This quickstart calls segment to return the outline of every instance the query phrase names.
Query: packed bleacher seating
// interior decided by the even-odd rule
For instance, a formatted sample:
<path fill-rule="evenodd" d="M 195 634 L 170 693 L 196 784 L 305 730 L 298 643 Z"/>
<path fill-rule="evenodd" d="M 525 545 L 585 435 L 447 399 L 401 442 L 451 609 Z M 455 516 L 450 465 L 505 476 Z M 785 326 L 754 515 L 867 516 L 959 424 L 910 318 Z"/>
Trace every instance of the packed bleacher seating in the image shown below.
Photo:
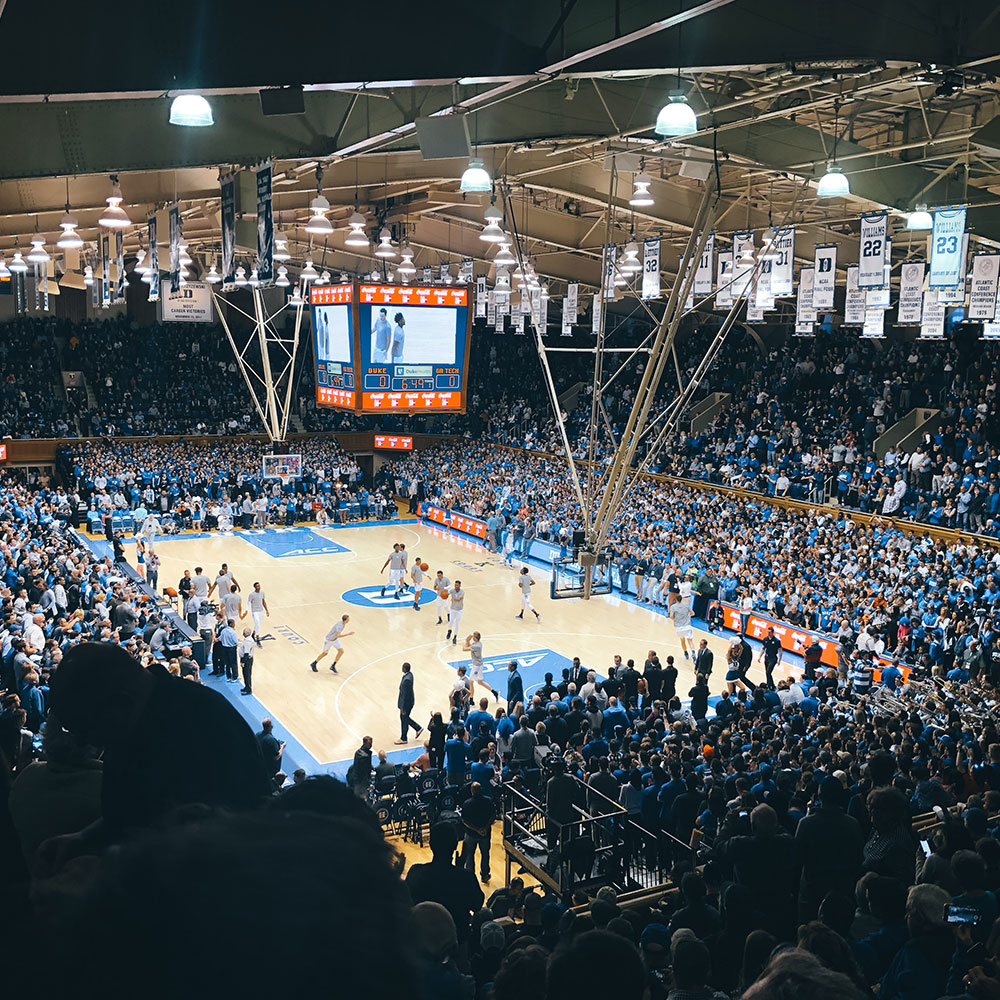
<path fill-rule="evenodd" d="M 52 332 L 54 321 L 16 321 L 3 325 L 0 337 L 0 438 L 76 437 L 76 425 L 68 411 L 61 383 L 60 366 Z"/>

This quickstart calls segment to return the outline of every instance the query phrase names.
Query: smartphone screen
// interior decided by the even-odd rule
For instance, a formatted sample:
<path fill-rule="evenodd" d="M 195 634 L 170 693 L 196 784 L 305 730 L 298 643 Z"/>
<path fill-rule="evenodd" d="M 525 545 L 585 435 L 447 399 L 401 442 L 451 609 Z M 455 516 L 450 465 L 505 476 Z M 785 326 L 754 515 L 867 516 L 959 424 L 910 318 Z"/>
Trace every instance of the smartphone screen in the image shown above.
<path fill-rule="evenodd" d="M 929 841 L 923 840 L 919 842 L 926 859 L 930 857 L 932 853 L 932 849 L 930 845 Z"/>
<path fill-rule="evenodd" d="M 979 922 L 980 916 L 980 911 L 974 907 L 955 905 L 948 905 L 946 911 L 946 919 L 948 924 L 975 924 Z"/>

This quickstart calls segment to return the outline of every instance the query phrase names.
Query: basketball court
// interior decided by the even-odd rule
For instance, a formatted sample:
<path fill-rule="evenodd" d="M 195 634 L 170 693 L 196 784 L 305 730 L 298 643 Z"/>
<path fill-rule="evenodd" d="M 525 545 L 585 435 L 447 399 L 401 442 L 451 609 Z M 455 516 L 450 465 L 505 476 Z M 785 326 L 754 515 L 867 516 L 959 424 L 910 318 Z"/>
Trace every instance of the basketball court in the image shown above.
<path fill-rule="evenodd" d="M 472 540 L 411 519 L 404 523 L 322 528 L 314 526 L 157 539 L 156 550 L 161 559 L 160 586 L 175 586 L 183 571 L 201 565 L 211 579 L 226 561 L 246 596 L 256 580 L 261 583 L 270 611 L 260 634 L 271 636 L 255 656 L 252 696 L 240 697 L 241 685 L 206 676 L 205 682 L 220 689 L 258 729 L 261 718 L 270 715 L 287 747 L 283 767 L 287 774 L 299 765 L 311 773 L 325 769 L 343 774 L 363 735 L 373 736 L 375 749 L 386 749 L 394 761 L 410 760 L 422 751 L 422 739 L 398 749 L 397 689 L 402 661 L 409 660 L 414 670 L 416 706 L 412 717 L 423 726 L 433 711 L 446 711 L 457 664 L 470 661 L 461 644 L 474 629 L 482 632 L 487 681 L 505 698 L 507 662 L 516 656 L 528 698 L 543 682 L 546 671 L 558 678 L 575 656 L 604 676 L 616 653 L 635 660 L 640 669 L 649 649 L 656 649 L 662 661 L 672 653 L 680 673 L 676 691 L 684 698 L 695 680 L 689 659 L 685 661 L 672 626 L 663 614 L 616 595 L 582 599 L 549 599 L 550 569 L 532 565 L 533 603 L 542 616 L 539 623 L 529 614 L 519 621 L 520 593 L 516 583 L 521 562 L 511 567 Z M 450 580 L 461 579 L 466 598 L 458 645 L 446 640 L 447 624 L 437 626 L 431 588 L 424 589 L 421 611 L 413 611 L 411 594 L 395 602 L 391 590 L 380 594 L 388 575 L 378 573 L 396 541 L 405 544 L 411 567 L 416 556 L 429 564 L 429 580 L 439 568 Z M 322 649 L 324 635 L 344 612 L 350 615 L 338 676 L 329 671 L 327 656 L 315 674 L 308 665 Z M 716 654 L 711 690 L 716 695 L 723 685 L 727 638 L 696 630 L 696 641 L 705 635 Z M 252 623 L 249 614 L 237 630 Z"/>

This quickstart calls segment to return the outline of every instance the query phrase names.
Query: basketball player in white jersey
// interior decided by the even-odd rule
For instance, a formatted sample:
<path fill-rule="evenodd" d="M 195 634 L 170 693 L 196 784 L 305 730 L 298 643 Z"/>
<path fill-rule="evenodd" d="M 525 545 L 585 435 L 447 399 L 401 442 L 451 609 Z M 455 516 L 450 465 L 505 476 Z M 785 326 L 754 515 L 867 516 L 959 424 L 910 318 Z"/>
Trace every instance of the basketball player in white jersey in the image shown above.
<path fill-rule="evenodd" d="M 406 581 L 408 566 L 408 554 L 406 551 L 405 543 L 399 543 L 399 548 L 402 558 L 402 564 L 403 574 L 400 582 L 401 584 L 401 592 L 404 593 L 409 589 L 409 587 Z"/>
<path fill-rule="evenodd" d="M 234 620 L 241 619 L 244 615 L 242 604 L 242 600 L 238 592 L 235 584 L 231 584 L 227 593 L 221 595 L 221 603 L 225 613 L 226 620 Z"/>
<path fill-rule="evenodd" d="M 414 589 L 414 596 L 413 609 L 420 611 L 420 597 L 423 587 L 424 571 L 429 568 L 426 563 L 422 564 L 418 558 L 415 561 L 410 574 L 413 581 Z"/>
<path fill-rule="evenodd" d="M 310 665 L 313 671 L 317 673 L 317 665 L 319 660 L 323 659 L 331 648 L 337 649 L 333 664 L 329 667 L 333 673 L 338 674 L 336 664 L 342 656 L 343 650 L 341 639 L 354 634 L 353 632 L 344 632 L 345 628 L 350 619 L 349 614 L 344 614 L 339 622 L 332 627 L 325 637 L 322 651 Z"/>
<path fill-rule="evenodd" d="M 443 615 L 447 613 L 447 593 L 451 584 L 449 579 L 444 575 L 443 571 L 437 570 L 433 584 L 436 596 L 435 601 L 435 609 L 437 613 L 437 620 L 436 624 L 439 625 L 443 623 Z M 443 592 L 446 596 L 442 597 Z"/>
<path fill-rule="evenodd" d="M 264 615 L 269 616 L 269 611 L 264 593 L 259 582 L 254 582 L 253 589 L 249 595 L 247 603 L 249 612 L 252 617 L 254 627 L 253 638 L 257 646 L 261 648 L 260 626 Z M 245 613 L 240 617 L 245 617 Z"/>
<path fill-rule="evenodd" d="M 479 684 L 487 688 L 495 699 L 499 700 L 499 693 L 487 683 L 484 678 L 483 646 L 480 632 L 476 631 L 467 637 L 463 646 L 464 651 L 470 652 L 471 659 L 469 674 L 472 685 L 472 691 L 473 697 L 475 692 L 475 686 Z"/>
<path fill-rule="evenodd" d="M 218 588 L 220 601 L 229 592 L 232 585 L 236 586 L 238 592 L 241 588 L 233 574 L 228 568 L 228 564 L 223 563 L 208 593 L 209 599 L 213 592 Z"/>
<path fill-rule="evenodd" d="M 533 607 L 530 597 L 531 588 L 535 583 L 530 576 L 528 567 L 522 567 L 518 579 L 518 586 L 521 591 L 521 611 L 516 617 L 523 620 L 524 610 L 531 610 L 537 621 L 540 621 L 540 615 Z"/>
<path fill-rule="evenodd" d="M 452 644 L 456 646 L 459 625 L 464 611 L 464 600 L 465 594 L 461 587 L 461 582 L 457 579 L 449 592 L 450 596 L 449 625 L 446 638 L 452 638 Z"/>
<path fill-rule="evenodd" d="M 380 573 L 389 567 L 388 585 L 395 590 L 395 597 L 398 601 L 400 595 L 400 585 L 405 572 L 405 555 L 400 550 L 400 543 L 395 543 L 392 551 L 381 569 Z M 385 595 L 386 585 L 381 588 L 381 596 Z"/>

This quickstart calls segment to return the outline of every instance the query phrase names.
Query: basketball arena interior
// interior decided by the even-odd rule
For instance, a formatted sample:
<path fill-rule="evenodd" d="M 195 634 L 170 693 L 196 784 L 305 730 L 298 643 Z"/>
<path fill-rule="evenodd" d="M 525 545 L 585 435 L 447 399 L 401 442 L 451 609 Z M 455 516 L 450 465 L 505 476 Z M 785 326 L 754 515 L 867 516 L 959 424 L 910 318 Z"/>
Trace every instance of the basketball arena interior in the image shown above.
<path fill-rule="evenodd" d="M 984 0 L 801 4 L 780 0 L 512 0 L 504 5 L 318 4 L 305 8 L 183 0 L 162 10 L 0 0 L 0 894 L 7 915 L 0 986 L 12 998 L 347 996 L 424 1000 L 940 1000 L 1000 1000 L 1000 13 Z"/>

